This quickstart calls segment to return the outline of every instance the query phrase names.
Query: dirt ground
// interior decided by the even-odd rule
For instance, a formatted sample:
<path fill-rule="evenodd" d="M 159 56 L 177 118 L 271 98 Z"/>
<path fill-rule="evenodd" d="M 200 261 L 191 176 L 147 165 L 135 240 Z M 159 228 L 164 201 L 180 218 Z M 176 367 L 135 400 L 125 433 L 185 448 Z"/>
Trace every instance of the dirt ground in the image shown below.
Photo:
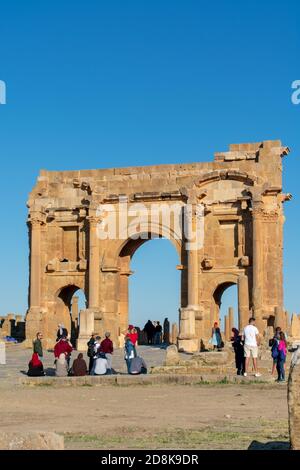
<path fill-rule="evenodd" d="M 110 386 L 103 386 L 54 387 L 45 385 L 32 387 L 23 385 L 11 386 L 1 386 L 0 395 L 0 431 L 53 431 L 64 434 L 66 449 L 237 449 L 267 449 L 288 447 L 288 418 L 286 392 L 286 385 L 224 385 L 216 385 Z"/>

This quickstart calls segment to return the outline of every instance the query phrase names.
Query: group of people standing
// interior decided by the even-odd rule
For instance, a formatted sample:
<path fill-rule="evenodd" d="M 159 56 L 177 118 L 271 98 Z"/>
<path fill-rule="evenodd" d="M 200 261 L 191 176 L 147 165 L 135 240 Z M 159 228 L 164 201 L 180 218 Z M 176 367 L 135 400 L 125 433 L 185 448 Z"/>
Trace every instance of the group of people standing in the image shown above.
<path fill-rule="evenodd" d="M 260 336 L 259 331 L 255 325 L 255 318 L 251 317 L 248 324 L 243 331 L 241 335 L 236 328 L 232 328 L 233 336 L 231 339 L 235 354 L 237 374 L 247 376 L 251 357 L 253 361 L 253 367 L 256 377 L 262 376 L 258 371 L 257 359 L 258 357 L 258 350 L 260 343 Z M 269 341 L 269 345 L 271 348 L 271 354 L 273 361 L 272 376 L 277 369 L 277 382 L 285 382 L 285 365 L 287 353 L 287 338 L 285 333 L 281 329 L 281 327 L 277 327 L 273 338 Z"/>
<path fill-rule="evenodd" d="M 261 375 L 258 370 L 257 363 L 258 353 L 258 349 L 260 342 L 260 337 L 259 332 L 255 324 L 255 317 L 250 317 L 248 324 L 243 330 L 241 334 L 238 329 L 232 328 L 233 335 L 231 339 L 233 348 L 235 353 L 235 359 L 237 371 L 237 375 L 242 375 L 247 376 L 249 367 L 250 359 L 252 356 L 253 367 L 256 377 L 260 377 Z"/>
<path fill-rule="evenodd" d="M 170 324 L 168 318 L 165 318 L 163 325 L 163 327 L 160 323 L 160 321 L 154 321 L 148 320 L 143 329 L 144 334 L 145 332 L 147 344 L 150 344 L 159 345 L 163 342 L 168 344 L 169 343 L 170 335 Z"/>
<path fill-rule="evenodd" d="M 247 376 L 251 357 L 252 359 L 254 372 L 256 377 L 262 376 L 261 375 L 258 370 L 257 360 L 258 356 L 258 351 L 261 340 L 260 334 L 255 324 L 255 317 L 250 317 L 248 324 L 241 333 L 238 329 L 232 327 L 232 335 L 231 340 L 235 355 L 237 375 Z M 276 327 L 274 337 L 270 340 L 269 345 L 271 348 L 271 355 L 273 360 L 272 375 L 273 375 L 276 368 L 278 376 L 277 381 L 281 382 L 285 381 L 285 365 L 287 353 L 287 339 L 286 334 L 282 331 L 280 327 Z M 224 343 L 222 339 L 221 331 L 217 322 L 213 325 L 211 338 L 209 342 L 212 344 L 214 349 L 221 351 L 224 346 Z"/>

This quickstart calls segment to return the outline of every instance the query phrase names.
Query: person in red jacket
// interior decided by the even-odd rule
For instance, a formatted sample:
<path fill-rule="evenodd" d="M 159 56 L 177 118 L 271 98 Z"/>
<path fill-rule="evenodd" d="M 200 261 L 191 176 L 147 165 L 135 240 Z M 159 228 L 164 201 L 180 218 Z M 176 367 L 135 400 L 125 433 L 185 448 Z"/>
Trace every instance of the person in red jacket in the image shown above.
<path fill-rule="evenodd" d="M 138 338 L 138 334 L 136 329 L 133 325 L 129 325 L 128 328 L 128 330 L 126 336 L 127 337 L 129 338 L 134 346 L 135 348 Z"/>
<path fill-rule="evenodd" d="M 107 372 L 109 374 L 111 373 L 112 365 L 113 344 L 113 343 L 110 339 L 110 332 L 106 332 L 105 335 L 105 339 L 101 342 L 100 347 L 100 352 L 103 353 L 104 353 L 108 363 Z"/>
<path fill-rule="evenodd" d="M 64 354 L 66 355 L 66 359 L 69 365 L 71 354 L 71 353 L 73 350 L 73 349 L 66 336 L 64 336 L 55 344 L 54 351 L 55 360 L 57 360 L 59 358 L 60 354 Z"/>
<path fill-rule="evenodd" d="M 136 347 L 138 339 L 138 333 L 136 329 L 133 325 L 129 325 L 128 328 L 128 329 L 125 335 L 125 344 L 127 338 L 129 339 L 133 346 L 134 351 L 134 355 L 135 357 L 137 356 Z"/>

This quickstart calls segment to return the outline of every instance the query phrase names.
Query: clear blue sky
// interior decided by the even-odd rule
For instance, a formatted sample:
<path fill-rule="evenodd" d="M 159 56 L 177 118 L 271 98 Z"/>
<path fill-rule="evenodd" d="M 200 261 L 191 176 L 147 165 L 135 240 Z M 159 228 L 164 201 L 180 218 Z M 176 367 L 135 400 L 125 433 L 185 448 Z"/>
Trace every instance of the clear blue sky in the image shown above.
<path fill-rule="evenodd" d="M 291 104 L 291 82 L 300 78 L 300 5 L 298 1 L 269 0 L 249 1 L 151 0 L 147 1 L 35 0 L 1 2 L 0 17 L 0 79 L 7 83 L 7 104 L 0 106 L 1 204 L 1 222 L 0 239 L 2 268 L 0 272 L 1 297 L 0 314 L 10 312 L 25 313 L 27 307 L 28 251 L 26 220 L 26 200 L 41 167 L 58 170 L 213 160 L 213 152 L 227 149 L 230 143 L 245 142 L 279 138 L 293 150 L 284 162 L 284 190 L 293 194 L 294 199 L 285 206 L 286 215 L 284 261 L 285 289 L 285 305 L 291 311 L 299 311 L 298 291 L 299 251 L 299 199 L 300 107 Z M 134 282 L 132 321 L 141 324 L 152 311 L 177 318 L 178 274 L 174 268 L 178 261 L 173 248 L 152 242 L 142 247 L 133 260 L 133 270 L 137 270 Z M 159 295 L 154 286 L 163 286 Z"/>

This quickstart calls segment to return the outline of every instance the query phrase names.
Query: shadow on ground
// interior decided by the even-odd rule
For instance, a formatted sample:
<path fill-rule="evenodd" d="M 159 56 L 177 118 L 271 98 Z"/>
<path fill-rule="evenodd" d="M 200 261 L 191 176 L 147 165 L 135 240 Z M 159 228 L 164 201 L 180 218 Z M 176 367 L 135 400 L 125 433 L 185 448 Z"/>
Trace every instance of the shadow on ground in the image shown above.
<path fill-rule="evenodd" d="M 265 443 L 264 443 L 254 440 L 254 442 L 253 440 L 248 448 L 248 450 L 289 450 L 290 448 L 290 443 L 285 441 L 273 441 Z"/>

